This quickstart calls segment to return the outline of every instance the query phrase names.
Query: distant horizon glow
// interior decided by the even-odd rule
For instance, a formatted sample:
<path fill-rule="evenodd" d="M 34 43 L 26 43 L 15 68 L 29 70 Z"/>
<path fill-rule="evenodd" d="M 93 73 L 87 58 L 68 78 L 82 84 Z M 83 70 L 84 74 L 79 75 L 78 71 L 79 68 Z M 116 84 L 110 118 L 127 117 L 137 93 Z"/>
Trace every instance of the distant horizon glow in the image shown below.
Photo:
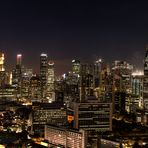
<path fill-rule="evenodd" d="M 140 76 L 144 75 L 144 72 L 141 70 L 137 70 L 131 74 L 133 75 L 131 76 Z"/>

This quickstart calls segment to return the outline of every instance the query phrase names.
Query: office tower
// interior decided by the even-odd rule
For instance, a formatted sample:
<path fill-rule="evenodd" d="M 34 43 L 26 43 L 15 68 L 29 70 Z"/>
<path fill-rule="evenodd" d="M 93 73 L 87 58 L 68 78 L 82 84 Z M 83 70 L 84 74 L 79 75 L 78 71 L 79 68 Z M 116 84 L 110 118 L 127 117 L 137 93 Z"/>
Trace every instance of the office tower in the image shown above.
<path fill-rule="evenodd" d="M 90 100 L 89 102 L 81 103 L 74 102 L 70 104 L 72 105 L 68 108 L 70 116 L 73 116 L 73 127 L 79 129 L 83 129 L 89 131 L 99 131 L 97 132 L 104 131 L 111 131 L 112 129 L 112 104 L 110 103 L 101 103 L 96 100 L 97 101 L 93 100 L 95 101 Z"/>
<path fill-rule="evenodd" d="M 133 70 L 133 66 L 125 61 L 116 61 L 113 63 L 112 72 L 114 77 L 115 85 L 116 89 L 119 91 L 124 91 L 128 93 L 131 93 L 131 75 Z"/>
<path fill-rule="evenodd" d="M 47 124 L 49 124 L 61 126 L 65 126 L 67 123 L 67 111 L 64 105 L 62 104 L 64 103 L 59 103 L 55 102 L 51 103 L 40 103 L 34 102 L 33 105 L 33 109 L 34 107 L 32 114 L 32 128 L 34 133 L 36 133 L 40 134 L 40 136 L 44 137 L 44 126 Z"/>
<path fill-rule="evenodd" d="M 95 97 L 99 99 L 97 100 L 104 101 L 108 102 L 110 101 L 111 103 L 112 95 L 112 88 L 111 90 L 112 86 L 112 81 L 110 72 L 110 68 L 109 65 L 108 65 L 101 59 L 97 59 L 99 60 L 95 61 L 94 66 L 94 93 Z"/>
<path fill-rule="evenodd" d="M 75 100 L 79 99 L 79 79 L 78 75 L 71 72 L 67 73 L 64 77 L 63 82 L 64 89 L 63 93 L 64 91 L 64 102 L 70 102 L 71 100 Z"/>
<path fill-rule="evenodd" d="M 80 61 L 78 60 L 72 60 L 72 73 L 79 75 L 80 73 L 80 68 L 81 64 L 80 66 Z"/>
<path fill-rule="evenodd" d="M 47 81 L 46 96 L 47 102 L 51 102 L 50 103 L 54 101 L 55 101 L 55 89 L 53 88 L 55 88 L 54 84 L 55 80 L 54 69 L 54 62 L 48 62 L 47 73 Z"/>
<path fill-rule="evenodd" d="M 0 51 L 0 87 L 4 86 L 5 84 L 5 75 L 6 77 L 5 72 L 5 65 L 4 67 L 5 60 L 4 53 L 1 53 Z"/>
<path fill-rule="evenodd" d="M 4 64 L 5 60 L 4 53 L 1 53 L 0 51 L 0 72 L 5 71 L 5 68 Z"/>
<path fill-rule="evenodd" d="M 132 87 L 131 103 L 134 105 L 136 105 L 138 107 L 143 108 L 143 76 L 144 76 L 142 72 L 133 72 L 132 75 L 131 83 Z"/>
<path fill-rule="evenodd" d="M 99 85 L 100 87 L 99 83 L 100 85 L 100 77 L 101 73 L 102 61 L 100 58 L 99 60 L 95 61 L 94 66 L 94 94 L 96 98 L 99 98 L 100 90 Z"/>
<path fill-rule="evenodd" d="M 32 76 L 30 80 L 29 93 L 29 98 L 30 98 L 32 102 L 41 102 L 41 89 L 40 91 L 41 87 L 41 84 L 39 76 L 33 75 L 35 76 Z"/>
<path fill-rule="evenodd" d="M 33 70 L 31 68 L 27 68 L 24 66 L 22 66 L 22 76 L 28 76 L 30 79 L 33 75 Z"/>
<path fill-rule="evenodd" d="M 21 97 L 28 99 L 29 95 L 29 92 L 30 80 L 32 76 L 32 69 L 24 68 L 23 66 L 22 71 L 22 76 L 21 80 L 22 78 L 21 83 Z"/>
<path fill-rule="evenodd" d="M 97 88 L 99 87 L 100 80 L 100 76 L 103 65 L 103 63 L 102 59 L 98 59 L 100 60 L 95 61 L 94 66 L 94 87 Z"/>
<path fill-rule="evenodd" d="M 113 104 L 114 108 L 113 106 L 114 111 L 125 111 L 125 110 L 129 112 L 129 108 L 131 100 L 131 77 L 133 69 L 133 66 L 130 64 L 124 61 L 115 61 L 113 64 L 112 70 L 113 82 Z"/>
<path fill-rule="evenodd" d="M 55 100 L 58 102 L 63 102 L 64 98 L 64 89 L 63 86 L 64 88 L 63 84 L 63 80 L 59 79 L 55 79 Z"/>
<path fill-rule="evenodd" d="M 92 64 L 81 64 L 80 75 L 80 100 L 81 102 L 85 102 L 86 98 L 86 96 L 93 96 L 94 83 L 93 82 L 94 69 L 94 65 Z"/>
<path fill-rule="evenodd" d="M 18 99 L 21 95 L 21 82 L 22 78 L 21 80 L 22 76 L 22 64 L 21 66 L 22 62 L 22 55 L 21 54 L 17 54 L 16 61 L 16 67 L 13 69 L 12 74 L 12 85 L 16 87 L 17 93 L 17 95 Z"/>
<path fill-rule="evenodd" d="M 147 47 L 145 52 L 144 65 L 144 72 L 143 87 L 143 96 L 144 106 L 145 110 L 147 110 L 148 112 L 148 47 Z"/>
<path fill-rule="evenodd" d="M 12 85 L 12 72 L 5 72 L 5 84 L 8 85 Z"/>
<path fill-rule="evenodd" d="M 48 57 L 47 54 L 43 53 L 40 55 L 40 73 L 41 87 L 41 95 L 42 99 L 45 98 L 46 89 L 47 83 L 47 73 L 48 61 L 47 63 L 48 59 L 47 61 Z"/>
<path fill-rule="evenodd" d="M 2 87 L 0 87 L 0 100 L 7 101 L 16 101 L 16 97 L 17 93 L 15 87 L 14 87 L 10 85 L 6 85 Z"/>
<path fill-rule="evenodd" d="M 22 55 L 21 54 L 17 54 L 17 59 L 16 63 L 17 61 L 16 65 L 21 65 L 22 63 Z"/>
<path fill-rule="evenodd" d="M 99 65 L 98 82 L 98 87 L 95 87 L 95 90 L 97 90 L 97 97 L 100 101 L 111 102 L 112 96 L 112 87 L 111 83 L 112 85 L 112 80 L 110 72 L 110 69 L 108 65 L 101 60 L 101 62 L 100 60 L 98 67 Z"/>

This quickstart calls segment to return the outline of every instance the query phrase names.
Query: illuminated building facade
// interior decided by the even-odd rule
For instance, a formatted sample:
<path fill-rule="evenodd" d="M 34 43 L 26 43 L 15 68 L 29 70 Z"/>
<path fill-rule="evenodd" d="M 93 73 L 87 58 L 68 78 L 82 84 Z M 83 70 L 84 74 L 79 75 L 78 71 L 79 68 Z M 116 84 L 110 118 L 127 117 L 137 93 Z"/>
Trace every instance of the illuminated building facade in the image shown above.
<path fill-rule="evenodd" d="M 143 86 L 143 95 L 144 107 L 148 112 L 148 48 L 147 46 L 146 50 L 144 62 L 144 71 Z"/>
<path fill-rule="evenodd" d="M 5 76 L 6 78 L 5 71 L 5 66 L 4 63 L 5 65 L 5 60 L 4 53 L 1 53 L 0 51 L 0 87 L 5 85 Z"/>
<path fill-rule="evenodd" d="M 32 69 L 23 68 L 22 71 L 22 76 L 21 80 L 22 78 L 21 83 L 21 97 L 26 98 L 27 99 L 29 95 L 30 80 L 32 76 Z"/>
<path fill-rule="evenodd" d="M 1 53 L 0 51 L 0 72 L 5 71 L 5 68 L 4 64 L 5 60 L 4 53 Z"/>
<path fill-rule="evenodd" d="M 41 87 L 41 95 L 42 99 L 45 98 L 46 91 L 47 81 L 47 72 L 48 62 L 48 58 L 47 54 L 43 53 L 40 55 L 40 73 Z"/>
<path fill-rule="evenodd" d="M 21 85 L 22 71 L 22 64 L 21 66 L 22 62 L 22 55 L 21 54 L 17 54 L 16 61 L 16 66 L 14 70 L 12 72 L 12 85 L 16 87 L 18 93 L 17 94 L 18 99 L 21 95 Z"/>
<path fill-rule="evenodd" d="M 113 106 L 114 111 L 120 112 L 125 111 L 125 110 L 129 112 L 130 108 L 131 100 L 131 95 L 132 91 L 131 84 L 131 79 L 132 75 L 133 67 L 132 65 L 124 61 L 115 61 L 113 64 L 112 70 L 113 80 Z"/>
<path fill-rule="evenodd" d="M 63 102 L 64 98 L 64 89 L 63 80 L 59 79 L 60 80 L 56 79 L 55 82 L 55 100 L 58 102 Z"/>
<path fill-rule="evenodd" d="M 115 84 L 115 88 L 116 90 L 121 92 L 122 91 L 129 93 L 131 93 L 131 77 L 133 70 L 133 66 L 125 61 L 115 61 L 113 64 L 112 71 L 114 78 Z"/>
<path fill-rule="evenodd" d="M 54 69 L 54 62 L 48 62 L 47 73 L 47 83 L 46 96 L 47 102 L 51 102 L 50 103 L 54 101 L 55 101 L 55 88 L 54 84 L 55 80 Z"/>
<path fill-rule="evenodd" d="M 70 108 L 70 110 L 73 110 L 73 114 L 74 118 L 73 124 L 74 128 L 87 130 L 88 131 L 111 131 L 112 129 L 112 104 L 110 103 L 103 103 L 95 102 L 77 103 L 75 102 Z"/>
<path fill-rule="evenodd" d="M 85 148 L 87 143 L 87 136 L 86 131 L 82 130 L 67 129 L 62 127 L 59 127 L 51 125 L 45 125 L 45 139 L 48 140 L 49 143 L 52 144 L 56 145 L 56 146 L 60 145 L 66 148 Z"/>
<path fill-rule="evenodd" d="M 6 100 L 11 101 L 16 101 L 16 95 L 17 93 L 15 87 L 9 85 L 5 85 L 5 86 L 0 88 L 0 97 L 1 101 L 3 98 L 6 102 Z"/>
<path fill-rule="evenodd" d="M 81 102 L 85 102 L 86 96 L 93 96 L 94 92 L 93 94 L 94 87 L 93 78 L 94 69 L 94 65 L 90 64 L 81 64 L 80 77 L 80 100 Z"/>
<path fill-rule="evenodd" d="M 102 59 L 98 59 L 100 60 L 95 61 L 94 66 L 94 94 L 96 98 L 100 98 L 101 91 L 100 86 L 103 86 L 101 85 L 100 85 L 101 79 L 100 81 L 101 76 L 102 64 Z"/>
<path fill-rule="evenodd" d="M 101 68 L 99 74 L 99 85 L 98 89 L 99 87 L 98 95 L 98 99 L 101 101 L 111 102 L 112 94 L 111 87 L 112 89 L 112 81 L 111 76 L 109 70 L 110 72 L 108 65 L 104 63 L 99 63 L 101 64 Z"/>
<path fill-rule="evenodd" d="M 80 73 L 80 66 L 81 68 L 80 61 L 78 60 L 72 60 L 72 73 L 79 75 Z"/>
<path fill-rule="evenodd" d="M 93 64 L 81 64 L 80 75 L 80 98 L 81 102 L 84 102 L 86 97 L 93 96 L 95 96 L 98 100 L 103 101 L 111 100 L 111 98 L 111 97 L 113 97 L 108 94 L 112 92 L 111 91 L 112 86 L 107 83 L 111 80 L 108 81 L 109 77 L 109 67 L 101 60 L 103 59 L 100 59 Z"/>
<path fill-rule="evenodd" d="M 30 98 L 32 102 L 41 102 L 41 89 L 40 91 L 41 87 L 41 84 L 39 76 L 32 76 L 30 80 L 29 93 L 29 98 Z"/>
<path fill-rule="evenodd" d="M 22 55 L 21 54 L 17 54 L 17 59 L 16 63 L 17 61 L 16 65 L 22 65 Z"/>
<path fill-rule="evenodd" d="M 78 75 L 71 72 L 70 72 L 66 74 L 64 74 L 62 82 L 61 86 L 62 84 L 62 89 L 64 97 L 64 102 L 68 102 L 66 103 L 73 101 L 71 100 L 76 100 L 78 99 L 79 101 L 79 79 Z"/>
<path fill-rule="evenodd" d="M 127 94 L 125 92 L 121 92 L 117 91 L 114 93 L 114 98 L 113 102 L 114 100 L 113 104 L 114 103 L 113 107 L 115 108 L 113 108 L 114 110 L 112 111 L 120 113 L 121 112 L 125 112 L 125 106 Z"/>
<path fill-rule="evenodd" d="M 63 104 L 55 102 L 56 103 L 35 103 L 33 104 L 34 108 L 32 115 L 32 126 L 34 133 L 39 133 L 43 138 L 44 134 L 44 128 L 45 124 L 49 123 L 50 124 L 62 126 L 62 125 L 66 125 L 67 123 L 67 112 L 65 106 Z"/>
<path fill-rule="evenodd" d="M 132 98 L 131 103 L 141 108 L 143 108 L 143 74 L 138 72 L 139 73 L 132 73 L 132 78 L 131 82 L 132 88 Z"/>

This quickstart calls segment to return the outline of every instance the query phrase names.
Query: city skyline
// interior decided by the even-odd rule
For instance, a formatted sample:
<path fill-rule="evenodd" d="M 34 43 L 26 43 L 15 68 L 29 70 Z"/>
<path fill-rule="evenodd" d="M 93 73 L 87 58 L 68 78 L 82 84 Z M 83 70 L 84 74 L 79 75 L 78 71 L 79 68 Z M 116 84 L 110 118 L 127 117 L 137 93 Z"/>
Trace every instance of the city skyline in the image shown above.
<path fill-rule="evenodd" d="M 148 147 L 148 18 L 148 1 L 141 1 L 135 0 L 134 2 L 118 1 L 78 0 L 80 1 L 60 0 L 49 1 L 33 0 L 6 0 L 0 2 L 0 147 L 22 147 L 34 148 L 38 147 L 63 148 L 115 148 L 133 148 Z"/>
<path fill-rule="evenodd" d="M 40 58 L 38 61 L 39 64 L 35 66 L 38 66 L 36 67 L 32 67 L 24 64 L 26 63 L 22 62 L 24 59 L 23 55 L 20 53 L 15 55 L 15 58 L 13 62 L 15 62 L 13 66 L 12 64 L 10 70 L 8 67 L 9 61 L 10 60 L 6 59 L 6 53 L 2 52 L 0 53 L 2 53 L 4 57 L 3 61 L 4 63 L 3 62 L 4 66 L 3 64 L 4 68 L 4 71 L 8 72 L 12 72 L 12 71 L 14 68 L 18 63 L 18 57 L 22 56 L 21 57 L 21 61 L 20 61 L 22 66 L 26 68 L 32 69 L 33 74 L 38 75 L 40 74 Z M 55 65 L 55 62 L 54 60 L 50 60 L 48 56 L 45 52 L 44 52 L 39 55 L 39 58 L 43 55 L 46 55 L 47 57 L 47 62 L 51 64 L 54 64 L 55 68 L 55 76 L 59 76 L 65 74 L 69 72 L 72 72 L 72 65 L 73 61 L 78 60 L 78 59 L 72 59 L 67 62 L 70 62 L 66 64 L 67 68 L 67 69 L 64 70 L 59 72 L 57 68 L 57 67 L 59 67 Z M 127 61 L 119 59 L 117 61 L 117 59 L 113 61 L 109 62 L 105 60 L 107 59 L 101 58 L 97 57 L 99 58 L 96 58 L 96 59 L 92 61 L 85 59 L 79 59 L 79 60 L 81 64 L 85 64 L 85 63 L 89 64 L 93 64 L 99 60 L 101 60 L 103 63 L 108 65 L 110 69 L 111 67 L 112 69 L 112 67 L 115 61 L 127 62 L 128 60 Z M 133 67 L 133 75 L 136 74 L 136 75 L 138 74 L 142 75 L 144 71 L 144 67 L 143 66 L 140 68 L 136 66 L 138 65 L 132 65 L 135 63 L 128 63 L 131 64 Z"/>
<path fill-rule="evenodd" d="M 0 40 L 0 49 L 6 54 L 7 65 L 8 69 L 12 69 L 12 64 L 15 65 L 15 58 L 16 54 L 21 53 L 23 56 L 23 64 L 29 67 L 34 67 L 35 71 L 39 72 L 39 55 L 43 52 L 47 53 L 49 58 L 55 62 L 56 70 L 57 75 L 69 70 L 71 65 L 69 63 L 73 59 L 82 59 L 82 61 L 93 61 L 99 58 L 103 58 L 108 62 L 121 59 L 121 60 L 125 60 L 133 64 L 137 65 L 138 68 L 143 68 L 143 62 L 144 52 L 148 37 L 147 28 L 148 24 L 147 17 L 148 11 L 146 7 L 148 2 L 140 2 L 134 1 L 134 3 L 130 2 L 114 2 L 108 1 L 104 2 L 92 1 L 93 2 L 85 1 L 74 2 L 68 1 L 43 2 L 39 1 L 32 2 L 22 1 L 9 1 L 1 2 L 0 17 L 1 21 L 0 28 L 1 35 Z"/>

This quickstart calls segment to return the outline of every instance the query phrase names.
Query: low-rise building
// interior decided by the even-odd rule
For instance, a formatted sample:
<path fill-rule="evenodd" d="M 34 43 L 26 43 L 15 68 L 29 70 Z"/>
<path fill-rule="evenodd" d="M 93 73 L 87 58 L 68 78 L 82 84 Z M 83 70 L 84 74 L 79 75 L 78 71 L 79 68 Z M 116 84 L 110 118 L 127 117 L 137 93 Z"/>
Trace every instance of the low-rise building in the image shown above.
<path fill-rule="evenodd" d="M 48 140 L 50 144 L 61 145 L 65 147 L 66 148 L 85 148 L 87 143 L 87 136 L 86 131 L 83 130 L 69 129 L 62 127 L 55 126 L 51 125 L 45 125 L 45 139 Z"/>

